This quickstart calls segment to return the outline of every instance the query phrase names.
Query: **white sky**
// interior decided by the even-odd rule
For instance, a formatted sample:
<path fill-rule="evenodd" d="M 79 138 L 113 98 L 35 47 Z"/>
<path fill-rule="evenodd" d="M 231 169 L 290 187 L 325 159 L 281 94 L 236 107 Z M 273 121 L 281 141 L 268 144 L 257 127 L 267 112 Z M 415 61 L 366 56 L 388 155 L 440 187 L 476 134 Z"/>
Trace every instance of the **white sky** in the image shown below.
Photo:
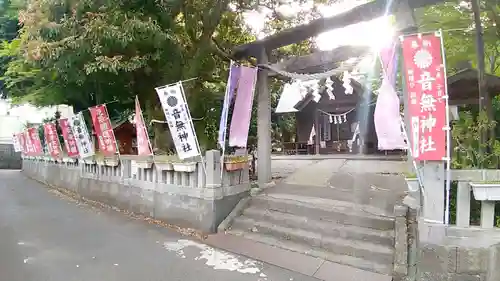
<path fill-rule="evenodd" d="M 321 50 L 329 50 L 342 45 L 360 45 L 369 46 L 376 48 L 390 40 L 393 33 L 391 26 L 390 19 L 386 17 L 382 17 L 367 22 L 363 22 L 340 29 L 333 30 L 319 35 L 316 39 L 316 43 Z M 339 3 L 333 4 L 329 6 L 324 5 L 319 9 L 324 17 L 330 17 L 349 10 L 368 1 L 364 0 L 344 0 Z M 257 33 L 259 38 L 267 36 L 261 32 L 265 24 L 265 15 L 266 11 L 254 12 L 245 14 L 247 24 Z M 292 4 L 287 6 L 281 6 L 280 11 L 284 14 L 292 14 L 301 9 L 307 9 L 310 7 L 300 7 L 297 5 Z"/>

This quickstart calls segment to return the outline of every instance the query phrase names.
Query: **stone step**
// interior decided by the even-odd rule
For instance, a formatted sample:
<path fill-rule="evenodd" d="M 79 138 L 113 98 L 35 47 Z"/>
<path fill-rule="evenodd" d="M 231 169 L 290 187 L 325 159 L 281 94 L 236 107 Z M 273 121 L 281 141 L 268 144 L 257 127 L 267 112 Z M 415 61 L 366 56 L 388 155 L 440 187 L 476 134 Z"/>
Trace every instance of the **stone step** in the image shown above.
<path fill-rule="evenodd" d="M 286 194 L 265 194 L 253 197 L 251 201 L 250 205 L 258 209 L 268 209 L 268 210 L 291 214 L 304 217 L 313 218 L 317 220 L 333 222 L 344 225 L 350 225 L 380 230 L 394 230 L 394 218 L 384 215 L 385 212 L 370 206 L 360 205 L 354 203 L 318 198 L 314 198 L 302 196 L 297 196 Z"/>
<path fill-rule="evenodd" d="M 382 264 L 392 264 L 394 257 L 394 251 L 392 247 L 384 246 L 357 240 L 353 240 L 327 236 L 321 234 L 316 232 L 312 232 L 301 229 L 291 228 L 275 225 L 271 223 L 263 221 L 256 221 L 250 218 L 243 216 L 236 218 L 233 224 L 233 229 L 238 229 L 249 232 L 260 233 L 278 238 L 284 240 L 288 240 L 304 244 L 331 252 L 335 254 L 344 255 L 360 258 Z"/>
<path fill-rule="evenodd" d="M 392 263 L 379 263 L 369 260 L 347 255 L 341 255 L 330 252 L 323 249 L 312 247 L 302 243 L 298 243 L 293 241 L 280 239 L 272 236 L 261 233 L 255 233 L 244 231 L 240 229 L 230 229 L 228 234 L 242 237 L 253 241 L 299 253 L 308 255 L 319 258 L 336 263 L 353 267 L 359 269 L 386 275 L 392 275 L 393 269 Z"/>
<path fill-rule="evenodd" d="M 394 243 L 394 230 L 379 230 L 351 225 L 347 225 L 339 224 L 334 222 L 318 220 L 313 217 L 309 217 L 297 216 L 292 214 L 269 210 L 261 209 L 252 206 L 243 211 L 243 215 L 256 221 L 265 221 L 277 225 L 297 229 L 301 229 L 316 233 L 320 233 L 324 236 L 335 237 L 352 240 L 357 240 L 386 246 L 393 247 Z"/>

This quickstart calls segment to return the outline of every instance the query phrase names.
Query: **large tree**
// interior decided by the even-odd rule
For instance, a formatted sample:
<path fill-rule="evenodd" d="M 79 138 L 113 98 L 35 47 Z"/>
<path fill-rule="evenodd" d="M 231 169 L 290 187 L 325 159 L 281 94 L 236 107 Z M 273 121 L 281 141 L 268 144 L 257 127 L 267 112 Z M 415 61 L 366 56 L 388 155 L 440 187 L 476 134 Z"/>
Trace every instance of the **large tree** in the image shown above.
<path fill-rule="evenodd" d="M 134 95 L 138 95 L 146 110 L 147 119 L 164 119 L 154 87 L 194 77 L 199 78 L 185 84 L 189 104 L 193 117 L 200 120 L 195 122 L 201 144 L 207 148 L 215 145 L 221 101 L 223 97 L 229 62 L 228 54 L 234 46 L 245 43 L 255 38 L 245 24 L 243 16 L 247 11 L 265 9 L 269 12 L 267 32 L 272 32 L 308 19 L 315 14 L 300 8 L 297 15 L 289 16 L 279 12 L 283 5 L 283 1 L 277 0 L 256 1 L 214 0 L 181 0 L 161 1 L 145 0 L 99 0 L 28 0 L 28 5 L 19 12 L 19 20 L 22 25 L 20 36 L 10 42 L 3 42 L 1 55 L 15 57 L 9 64 L 4 78 L 14 100 L 21 102 L 27 101 L 37 105 L 70 104 L 78 111 L 99 103 L 115 101 L 112 112 L 123 112 L 132 107 Z M 164 126 L 155 126 L 155 147 L 168 147 L 170 137 L 162 132 L 166 131 Z M 285 48 L 276 53 L 277 57 L 291 53 L 304 53 L 311 46 L 307 43 Z M 310 1 L 301 0 L 299 4 L 306 4 Z"/>

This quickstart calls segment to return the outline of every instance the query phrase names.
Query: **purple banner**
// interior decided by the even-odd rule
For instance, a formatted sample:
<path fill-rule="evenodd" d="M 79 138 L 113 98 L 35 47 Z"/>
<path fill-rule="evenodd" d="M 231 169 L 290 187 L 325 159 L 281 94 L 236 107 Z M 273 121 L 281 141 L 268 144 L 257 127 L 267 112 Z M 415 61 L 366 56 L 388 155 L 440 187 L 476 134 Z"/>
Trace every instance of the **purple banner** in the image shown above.
<path fill-rule="evenodd" d="M 378 141 L 378 149 L 383 150 L 406 149 L 406 143 L 401 128 L 400 105 L 400 101 L 395 89 L 397 66 L 396 43 L 392 43 L 391 45 L 384 48 L 380 51 L 380 58 L 384 75 L 377 99 L 374 115 L 375 130 L 376 130 Z"/>
<path fill-rule="evenodd" d="M 237 87 L 240 76 L 240 67 L 231 63 L 229 75 L 225 94 L 223 107 L 221 113 L 221 118 L 219 128 L 218 142 L 220 149 L 225 147 L 226 134 L 227 128 L 227 120 L 229 111 L 234 95 L 234 93 Z"/>
<path fill-rule="evenodd" d="M 251 114 L 258 69 L 256 68 L 244 67 L 242 66 L 240 70 L 241 71 L 240 76 L 232 118 L 231 122 L 229 140 L 229 145 L 235 147 L 246 147 L 247 145 L 248 134 L 251 118 Z"/>

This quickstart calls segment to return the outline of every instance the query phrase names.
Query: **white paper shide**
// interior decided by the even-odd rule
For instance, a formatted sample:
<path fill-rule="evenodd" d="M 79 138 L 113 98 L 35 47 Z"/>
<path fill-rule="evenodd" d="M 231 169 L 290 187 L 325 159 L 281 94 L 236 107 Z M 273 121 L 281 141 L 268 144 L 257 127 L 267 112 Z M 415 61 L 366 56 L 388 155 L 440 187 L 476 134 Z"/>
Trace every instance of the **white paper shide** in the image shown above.
<path fill-rule="evenodd" d="M 183 91 L 182 84 L 178 83 L 171 86 L 161 87 L 156 89 L 163 109 L 165 114 L 166 120 L 169 126 L 172 137 L 176 148 L 177 153 L 180 159 L 184 159 L 201 155 L 200 154 L 197 139 L 188 106 Z"/>
<path fill-rule="evenodd" d="M 70 121 L 70 126 L 73 133 L 75 137 L 79 151 L 80 157 L 83 158 L 91 157 L 95 154 L 92 142 L 89 135 L 86 124 L 83 117 L 81 112 L 76 115 L 72 116 L 69 121 Z"/>

